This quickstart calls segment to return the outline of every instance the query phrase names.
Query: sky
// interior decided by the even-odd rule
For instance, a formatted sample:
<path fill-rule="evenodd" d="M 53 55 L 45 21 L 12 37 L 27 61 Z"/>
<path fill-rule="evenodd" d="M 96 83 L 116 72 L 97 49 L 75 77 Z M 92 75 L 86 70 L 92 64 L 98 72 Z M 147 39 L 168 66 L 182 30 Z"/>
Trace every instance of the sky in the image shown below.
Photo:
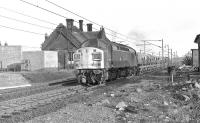
<path fill-rule="evenodd" d="M 122 43 L 130 46 L 136 49 L 138 52 L 143 49 L 143 46 L 135 46 L 144 43 L 140 40 L 159 40 L 163 39 L 165 45 L 169 45 L 169 48 L 177 52 L 180 57 L 192 49 L 196 49 L 198 45 L 193 42 L 197 34 L 200 34 L 200 21 L 199 10 L 200 0 L 103 0 L 99 1 L 95 0 L 48 0 L 55 3 L 92 21 L 97 23 L 105 28 L 108 28 L 117 32 L 117 34 L 106 29 L 105 30 L 108 34 L 115 35 L 120 38 L 114 38 L 108 35 L 108 38 L 117 42 L 123 41 Z M 50 34 L 60 22 L 66 25 L 65 17 L 71 18 L 77 21 L 83 18 L 81 18 L 66 11 L 51 4 L 45 0 L 23 0 L 31 3 L 49 10 L 63 16 L 63 17 L 58 16 L 27 4 L 19 0 L 0 0 L 0 32 L 1 36 L 0 40 L 3 45 L 6 41 L 10 45 L 21 45 L 28 48 L 39 49 L 44 41 L 44 33 Z M 147 45 L 146 50 L 153 54 L 157 55 L 161 49 L 151 45 Z M 10 11 L 12 10 L 49 22 L 42 22 Z M 29 33 L 5 28 L 5 26 L 38 33 L 38 34 Z M 157 41 L 153 41 L 154 44 L 161 46 L 161 42 Z M 100 26 L 93 24 L 93 28 L 99 29 Z M 30 24 L 39 25 L 46 28 L 38 27 Z M 90 23 L 84 19 L 84 24 Z M 20 20 L 27 23 L 22 23 L 15 20 Z M 79 25 L 75 21 L 74 25 Z M 87 30 L 85 26 L 83 30 Z M 121 34 L 126 36 L 119 35 Z"/>

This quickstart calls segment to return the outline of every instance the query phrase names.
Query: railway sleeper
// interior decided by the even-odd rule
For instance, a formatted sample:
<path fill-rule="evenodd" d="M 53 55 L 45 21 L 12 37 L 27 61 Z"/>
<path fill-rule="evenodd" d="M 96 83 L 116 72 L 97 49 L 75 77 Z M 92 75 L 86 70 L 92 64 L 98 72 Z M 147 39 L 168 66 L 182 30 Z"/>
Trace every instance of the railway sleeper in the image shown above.
<path fill-rule="evenodd" d="M 11 114 L 6 114 L 5 112 L 2 116 L 1 114 L 1 118 L 6 119 L 6 118 L 10 118 L 11 116 Z"/>
<path fill-rule="evenodd" d="M 22 105 L 23 109 L 27 109 L 26 110 L 30 109 L 31 105 L 32 104 L 25 104 L 27 105 Z"/>
<path fill-rule="evenodd" d="M 1 110 L 0 112 L 0 116 L 4 115 L 5 113 L 6 115 L 6 110 Z"/>
<path fill-rule="evenodd" d="M 63 95 L 59 95 L 58 98 L 59 99 L 65 98 L 67 96 Z"/>
<path fill-rule="evenodd" d="M 0 108 L 1 109 L 5 110 L 10 108 L 10 107 L 3 105 L 1 105 Z"/>
<path fill-rule="evenodd" d="M 9 108 L 11 109 L 7 109 L 5 112 L 6 114 L 10 114 L 15 111 L 14 108 Z"/>
<path fill-rule="evenodd" d="M 38 102 L 39 105 L 44 105 L 46 102 L 46 100 L 41 100 L 39 101 Z"/>
<path fill-rule="evenodd" d="M 30 108 L 32 108 L 32 109 L 37 107 L 38 105 L 38 103 L 36 102 L 34 102 L 30 104 Z"/>
<path fill-rule="evenodd" d="M 12 112 L 12 115 L 19 115 L 20 113 L 19 109 L 18 111 L 16 111 Z"/>
<path fill-rule="evenodd" d="M 24 107 L 20 106 L 16 107 L 13 109 L 16 111 L 20 111 L 24 109 Z"/>

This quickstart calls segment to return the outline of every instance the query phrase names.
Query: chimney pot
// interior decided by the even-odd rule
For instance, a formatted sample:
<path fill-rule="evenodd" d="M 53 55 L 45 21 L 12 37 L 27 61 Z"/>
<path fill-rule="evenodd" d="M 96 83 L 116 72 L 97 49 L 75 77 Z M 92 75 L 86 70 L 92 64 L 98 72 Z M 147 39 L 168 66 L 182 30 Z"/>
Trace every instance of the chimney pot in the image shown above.
<path fill-rule="evenodd" d="M 49 39 L 48 38 L 48 34 L 46 32 L 45 34 L 45 40 Z"/>
<path fill-rule="evenodd" d="M 83 20 L 79 20 L 79 29 L 82 33 L 83 29 Z"/>
<path fill-rule="evenodd" d="M 92 31 L 92 25 L 93 24 L 89 23 L 87 25 L 87 30 L 88 32 Z"/>
<path fill-rule="evenodd" d="M 8 46 L 8 44 L 9 43 L 5 42 L 4 46 Z"/>
<path fill-rule="evenodd" d="M 66 19 L 67 25 L 67 29 L 71 30 L 72 31 L 73 24 L 74 20 L 72 19 Z"/>

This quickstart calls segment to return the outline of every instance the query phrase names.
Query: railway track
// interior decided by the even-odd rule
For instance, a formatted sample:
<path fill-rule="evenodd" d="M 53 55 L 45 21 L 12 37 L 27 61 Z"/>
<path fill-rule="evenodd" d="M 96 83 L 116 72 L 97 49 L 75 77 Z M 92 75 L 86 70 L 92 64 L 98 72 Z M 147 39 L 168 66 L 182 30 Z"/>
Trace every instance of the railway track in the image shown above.
<path fill-rule="evenodd" d="M 74 86 L 62 88 L 55 90 L 48 91 L 41 93 L 33 94 L 29 96 L 18 98 L 0 102 L 0 117 L 1 117 L 0 121 L 3 122 L 18 122 L 18 121 L 13 121 L 13 117 L 16 117 L 21 115 L 23 114 L 32 116 L 36 116 L 40 114 L 41 113 L 35 113 L 36 110 L 46 107 L 45 111 L 42 112 L 44 113 L 48 113 L 60 108 L 64 106 L 63 101 L 68 97 L 79 92 L 84 91 L 85 88 L 79 85 L 76 86 Z M 15 118 L 14 119 L 15 120 L 16 120 L 16 118 Z"/>
<path fill-rule="evenodd" d="M 46 88 L 44 87 L 33 88 L 33 90 L 29 89 L 27 89 L 21 92 L 22 93 L 26 93 L 25 96 L 21 95 L 20 94 L 18 98 L 11 98 L 8 100 L 0 100 L 0 122 L 18 122 L 30 120 L 31 118 L 46 114 L 57 110 L 65 106 L 66 106 L 66 101 L 69 97 L 74 95 L 77 94 L 83 94 L 89 91 L 95 90 L 96 87 L 99 88 L 99 86 L 93 87 L 89 87 L 89 88 L 85 90 L 86 87 L 80 86 L 82 85 L 66 86 L 62 86 L 65 85 L 70 85 L 76 81 L 72 79 L 66 82 L 48 83 L 48 86 L 46 86 L 47 89 L 43 89 Z M 130 78 L 133 80 L 137 80 L 146 75 L 142 74 L 141 76 Z M 8 95 L 11 94 L 18 92 L 13 90 L 13 91 L 7 93 Z M 117 84 L 114 82 L 110 82 L 107 86 L 112 86 L 112 84 Z M 39 91 L 42 90 L 44 91 Z"/>
<path fill-rule="evenodd" d="M 24 97 L 34 94 L 45 92 L 47 91 L 59 89 L 64 87 L 65 86 L 76 85 L 78 84 L 76 80 L 74 79 L 76 78 L 72 78 L 68 79 L 62 79 L 54 81 L 49 82 L 44 84 L 41 84 L 33 86 L 23 88 L 11 89 L 4 90 L 0 90 L 0 101 L 4 101 L 17 98 Z M 152 72 L 153 71 L 148 71 L 141 73 L 140 77 L 141 76 L 142 76 Z M 160 69 L 156 69 L 157 72 Z"/>
<path fill-rule="evenodd" d="M 76 80 L 73 78 L 70 79 L 64 79 L 50 82 L 43 84 L 41 84 L 33 86 L 22 88 L 13 89 L 1 90 L 0 93 L 0 101 L 10 100 L 11 99 L 23 97 L 28 96 L 30 95 L 39 93 L 48 91 L 57 89 L 65 87 L 62 85 L 76 85 Z"/>

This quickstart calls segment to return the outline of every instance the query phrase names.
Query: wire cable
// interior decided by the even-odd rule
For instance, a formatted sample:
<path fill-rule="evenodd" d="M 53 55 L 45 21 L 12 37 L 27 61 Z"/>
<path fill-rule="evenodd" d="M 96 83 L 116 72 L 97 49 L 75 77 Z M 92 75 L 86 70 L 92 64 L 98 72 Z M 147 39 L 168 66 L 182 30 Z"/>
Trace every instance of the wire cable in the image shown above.
<path fill-rule="evenodd" d="M 13 18 L 1 15 L 0 16 L 0 17 L 4 18 L 15 21 L 22 23 L 28 24 L 34 26 L 36 26 L 42 28 L 53 30 L 53 29 L 48 27 L 42 26 L 37 24 L 31 23 L 24 21 Z"/>
<path fill-rule="evenodd" d="M 19 31 L 30 33 L 39 35 L 43 35 L 44 37 L 45 34 L 34 32 L 26 30 L 16 28 L 12 27 L 4 26 L 5 25 L 0 25 L 0 27 L 6 28 Z"/>
<path fill-rule="evenodd" d="M 79 17 L 88 21 L 101 27 L 102 25 L 99 24 L 86 18 L 82 16 L 67 9 L 55 3 L 48 0 L 44 0 L 51 4 L 60 8 L 73 14 Z M 106 29 L 121 35 L 122 36 L 127 37 L 131 39 L 133 38 L 130 38 L 130 37 L 115 31 L 106 27 L 103 27 Z"/>
<path fill-rule="evenodd" d="M 21 15 L 28 17 L 32 19 L 38 20 L 38 21 L 47 23 L 53 25 L 57 25 L 57 24 L 44 20 L 38 18 L 25 14 L 21 12 L 17 12 L 17 11 L 6 8 L 2 7 L 0 7 L 0 8 L 5 10 L 11 12 Z"/>
<path fill-rule="evenodd" d="M 22 0 L 18 0 L 22 2 L 38 8 L 40 9 L 48 12 L 61 17 L 67 19 L 69 19 L 67 17 L 52 11 L 42 7 L 29 2 Z M 131 43 L 135 45 L 136 43 L 123 38 L 119 37 L 118 36 L 107 33 L 106 34 L 119 39 L 123 40 L 123 41 Z M 90 22 L 102 27 L 102 25 L 96 23 L 90 20 L 79 15 L 75 13 L 72 14 L 75 14 L 80 17 Z M 135 40 L 136 39 L 131 38 L 127 36 L 112 30 L 106 27 L 105 28 L 111 31 L 117 33 L 115 34 L 119 34 L 127 38 Z M 97 29 L 93 27 L 93 29 L 97 30 L 99 29 Z M 67 9 L 63 8 L 63 6 L 62 9 L 65 9 L 67 12 Z M 56 5 L 60 7 L 62 7 L 60 6 L 56 4 L 54 5 Z M 74 22 L 78 23 L 80 22 L 76 21 Z M 48 2 L 51 2 L 47 0 L 45 0 Z M 83 25 L 86 26 L 86 24 Z M 53 3 L 52 1 L 51 3 Z"/>
<path fill-rule="evenodd" d="M 69 19 L 67 17 L 57 13 L 44 8 L 37 5 L 31 3 L 23 0 L 18 0 L 20 1 L 27 4 L 31 5 L 40 9 L 48 12 L 61 17 L 67 19 Z M 78 21 L 74 21 L 77 22 L 78 24 Z"/>
<path fill-rule="evenodd" d="M 150 43 L 149 44 L 160 48 L 163 48 L 161 46 L 148 42 L 146 43 Z"/>
<path fill-rule="evenodd" d="M 23 0 L 18 0 L 22 2 L 30 5 L 38 8 L 51 13 L 55 15 L 60 16 L 60 17 L 68 19 L 68 18 L 62 15 L 57 13 L 44 8 L 37 5 L 31 3 Z M 114 35 L 107 33 L 105 33 L 112 36 Z M 122 39 L 122 38 L 115 36 L 113 37 L 116 37 Z M 99 24 L 97 24 L 100 26 L 103 26 Z M 78 24 L 78 21 L 74 21 L 77 22 Z M 118 35 L 119 33 L 116 32 Z M 95 29 L 94 26 L 93 28 Z M 92 22 L 91 20 L 90 22 Z M 86 26 L 85 24 L 84 26 Z M 116 31 L 112 31 L 114 32 Z M 127 37 L 126 35 L 125 37 Z M 132 41 L 131 43 L 133 43 Z M 88 20 L 88 19 L 87 18 L 87 20 Z M 106 27 L 106 29 L 107 29 L 107 28 Z M 97 29 L 96 28 L 96 30 L 97 30 Z M 123 38 L 123 40 L 124 40 L 124 39 Z M 126 41 L 126 40 L 125 39 L 125 41 Z"/>

